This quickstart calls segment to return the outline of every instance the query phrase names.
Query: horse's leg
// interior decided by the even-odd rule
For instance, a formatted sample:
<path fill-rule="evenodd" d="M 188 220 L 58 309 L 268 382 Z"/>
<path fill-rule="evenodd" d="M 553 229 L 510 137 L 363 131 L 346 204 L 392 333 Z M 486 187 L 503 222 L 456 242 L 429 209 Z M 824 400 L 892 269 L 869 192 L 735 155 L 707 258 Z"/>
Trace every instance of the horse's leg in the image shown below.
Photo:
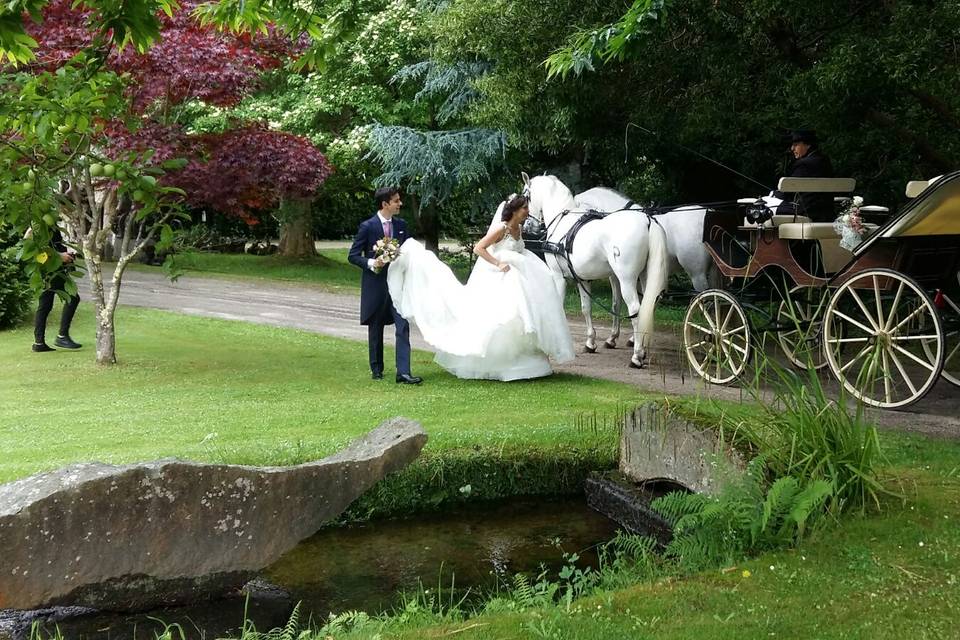
<path fill-rule="evenodd" d="M 611 287 L 612 313 L 612 329 L 609 338 L 605 341 L 604 346 L 610 349 L 616 348 L 616 344 L 621 332 L 621 316 L 622 300 L 619 281 L 614 275 L 609 278 Z"/>
<path fill-rule="evenodd" d="M 597 349 L 596 338 L 596 333 L 592 319 L 592 303 L 590 295 L 590 282 L 579 282 L 578 287 L 581 303 L 581 310 L 584 316 L 587 330 L 586 335 L 586 340 L 584 349 L 586 353 L 596 353 Z"/>

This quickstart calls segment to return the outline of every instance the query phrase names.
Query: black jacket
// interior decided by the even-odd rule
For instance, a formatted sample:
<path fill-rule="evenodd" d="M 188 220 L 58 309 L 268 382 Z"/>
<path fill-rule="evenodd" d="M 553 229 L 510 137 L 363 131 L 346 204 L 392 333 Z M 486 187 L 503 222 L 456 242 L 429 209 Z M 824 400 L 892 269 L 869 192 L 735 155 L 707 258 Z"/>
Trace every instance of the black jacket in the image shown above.
<path fill-rule="evenodd" d="M 834 195 L 830 193 L 786 193 L 777 191 L 774 195 L 784 200 L 796 202 L 796 213 L 800 215 L 806 215 L 816 222 L 832 222 L 835 218 L 833 199 Z M 787 177 L 810 178 L 826 178 L 833 177 L 833 169 L 829 158 L 814 148 L 809 151 L 806 155 L 793 161 L 786 174 Z"/>
<path fill-rule="evenodd" d="M 348 255 L 348 261 L 362 269 L 361 290 L 361 325 L 367 325 L 372 323 L 393 324 L 391 309 L 392 305 L 387 284 L 387 273 L 389 265 L 375 273 L 368 268 L 368 260 L 375 257 L 373 247 L 384 235 L 383 228 L 377 214 L 361 223 Z M 402 245 L 408 238 L 406 222 L 395 216 L 392 220 L 393 237 Z"/>

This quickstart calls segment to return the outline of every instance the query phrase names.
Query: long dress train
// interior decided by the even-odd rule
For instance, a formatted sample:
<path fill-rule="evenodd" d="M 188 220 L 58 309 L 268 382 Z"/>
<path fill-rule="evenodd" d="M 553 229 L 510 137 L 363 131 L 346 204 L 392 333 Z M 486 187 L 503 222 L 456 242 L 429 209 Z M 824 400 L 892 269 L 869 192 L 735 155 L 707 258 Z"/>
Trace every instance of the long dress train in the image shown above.
<path fill-rule="evenodd" d="M 574 360 L 573 343 L 558 291 L 548 268 L 537 256 L 524 249 L 523 241 L 514 238 L 507 232 L 502 239 L 488 249 L 499 261 L 511 265 L 505 274 L 483 259 L 478 259 L 466 285 L 460 283 L 449 268 L 417 241 L 409 240 L 403 244 L 399 258 L 390 266 L 387 278 L 392 301 L 399 313 L 418 328 L 426 341 L 437 350 L 435 361 L 457 377 L 475 379 L 515 380 L 545 376 L 553 373 L 548 356 L 560 363 Z"/>

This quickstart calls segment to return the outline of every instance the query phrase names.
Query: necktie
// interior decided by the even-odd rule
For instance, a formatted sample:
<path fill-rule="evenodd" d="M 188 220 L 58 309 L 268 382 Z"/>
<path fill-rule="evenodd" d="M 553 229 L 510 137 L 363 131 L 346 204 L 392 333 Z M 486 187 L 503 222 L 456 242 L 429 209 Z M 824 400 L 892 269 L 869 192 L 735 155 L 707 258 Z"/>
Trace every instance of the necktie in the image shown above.
<path fill-rule="evenodd" d="M 392 224 L 390 220 L 386 220 L 383 225 L 384 231 L 384 236 L 387 238 L 392 238 Z"/>

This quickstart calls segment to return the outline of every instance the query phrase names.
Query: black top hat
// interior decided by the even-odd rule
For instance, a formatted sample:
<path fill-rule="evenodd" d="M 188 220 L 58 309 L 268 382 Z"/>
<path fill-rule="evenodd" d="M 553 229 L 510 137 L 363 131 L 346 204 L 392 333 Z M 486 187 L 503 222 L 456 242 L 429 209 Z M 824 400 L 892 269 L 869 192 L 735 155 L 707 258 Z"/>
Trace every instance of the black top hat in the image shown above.
<path fill-rule="evenodd" d="M 790 138 L 791 142 L 802 142 L 812 146 L 815 146 L 818 142 L 817 136 L 815 131 L 810 129 L 798 129 L 792 131 L 790 134 Z"/>

